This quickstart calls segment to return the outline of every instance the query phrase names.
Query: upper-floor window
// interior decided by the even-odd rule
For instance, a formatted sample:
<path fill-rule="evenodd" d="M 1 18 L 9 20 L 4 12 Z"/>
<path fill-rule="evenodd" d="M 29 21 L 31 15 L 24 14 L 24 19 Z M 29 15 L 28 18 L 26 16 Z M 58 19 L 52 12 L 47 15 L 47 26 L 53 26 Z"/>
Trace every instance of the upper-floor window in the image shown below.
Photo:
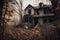
<path fill-rule="evenodd" d="M 37 10 L 37 15 L 39 15 L 39 12 Z"/>
<path fill-rule="evenodd" d="M 45 10 L 47 9 L 44 9 L 44 13 L 45 15 L 47 11 Z"/>
<path fill-rule="evenodd" d="M 29 9 L 28 12 L 28 14 L 31 14 L 31 9 Z"/>

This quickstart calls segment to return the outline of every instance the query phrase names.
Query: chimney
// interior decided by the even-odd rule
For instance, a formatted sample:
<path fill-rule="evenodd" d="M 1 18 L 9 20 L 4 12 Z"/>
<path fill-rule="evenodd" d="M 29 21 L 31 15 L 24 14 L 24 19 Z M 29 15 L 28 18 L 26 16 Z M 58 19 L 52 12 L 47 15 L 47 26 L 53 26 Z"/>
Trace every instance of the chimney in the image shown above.
<path fill-rule="evenodd" d="M 39 5 L 41 7 L 43 7 L 43 2 L 40 2 Z"/>

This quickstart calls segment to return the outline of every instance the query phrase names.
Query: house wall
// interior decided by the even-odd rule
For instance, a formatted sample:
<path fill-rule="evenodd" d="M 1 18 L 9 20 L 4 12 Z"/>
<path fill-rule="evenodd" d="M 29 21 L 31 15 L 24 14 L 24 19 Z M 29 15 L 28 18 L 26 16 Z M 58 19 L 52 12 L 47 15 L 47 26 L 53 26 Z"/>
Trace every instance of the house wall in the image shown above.
<path fill-rule="evenodd" d="M 37 11 L 34 11 L 34 14 L 37 15 Z"/>
<path fill-rule="evenodd" d="M 39 25 L 43 25 L 43 18 L 41 17 L 38 19 Z M 44 10 L 43 9 L 38 11 L 40 16 L 43 16 L 44 14 Z"/>
<path fill-rule="evenodd" d="M 32 14 L 30 15 L 34 15 L 34 9 L 32 9 Z"/>
<path fill-rule="evenodd" d="M 42 16 L 44 14 L 44 10 L 39 10 L 38 12 L 40 13 L 38 14 Z"/>

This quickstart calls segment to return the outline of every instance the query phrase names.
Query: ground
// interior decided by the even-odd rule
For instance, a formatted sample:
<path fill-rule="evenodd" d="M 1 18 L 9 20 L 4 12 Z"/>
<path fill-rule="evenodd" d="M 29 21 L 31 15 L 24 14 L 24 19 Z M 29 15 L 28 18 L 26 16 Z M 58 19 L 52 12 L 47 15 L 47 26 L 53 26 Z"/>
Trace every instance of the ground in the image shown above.
<path fill-rule="evenodd" d="M 42 26 L 37 25 L 37 27 L 35 28 L 27 29 L 19 27 L 20 28 L 7 29 L 5 29 L 4 33 L 4 37 L 3 40 L 60 40 L 59 38 L 60 38 L 57 33 L 57 29 L 56 25 L 50 24 L 45 24 Z"/>

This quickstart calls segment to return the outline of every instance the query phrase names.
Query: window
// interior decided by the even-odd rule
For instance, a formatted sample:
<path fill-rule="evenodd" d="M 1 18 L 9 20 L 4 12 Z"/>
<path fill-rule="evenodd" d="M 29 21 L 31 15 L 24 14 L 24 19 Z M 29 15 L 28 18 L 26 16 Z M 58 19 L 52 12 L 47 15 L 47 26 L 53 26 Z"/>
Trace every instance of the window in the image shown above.
<path fill-rule="evenodd" d="M 26 14 L 24 17 L 24 22 L 28 22 L 28 19 Z"/>
<path fill-rule="evenodd" d="M 39 12 L 37 10 L 37 15 L 39 15 Z"/>
<path fill-rule="evenodd" d="M 31 14 L 31 9 L 29 9 L 28 12 L 28 14 Z"/>
<path fill-rule="evenodd" d="M 51 9 L 47 7 L 47 8 L 44 9 L 44 12 L 45 14 L 50 13 Z"/>
<path fill-rule="evenodd" d="M 44 13 L 45 15 L 47 11 L 45 10 L 47 9 L 44 9 Z"/>

